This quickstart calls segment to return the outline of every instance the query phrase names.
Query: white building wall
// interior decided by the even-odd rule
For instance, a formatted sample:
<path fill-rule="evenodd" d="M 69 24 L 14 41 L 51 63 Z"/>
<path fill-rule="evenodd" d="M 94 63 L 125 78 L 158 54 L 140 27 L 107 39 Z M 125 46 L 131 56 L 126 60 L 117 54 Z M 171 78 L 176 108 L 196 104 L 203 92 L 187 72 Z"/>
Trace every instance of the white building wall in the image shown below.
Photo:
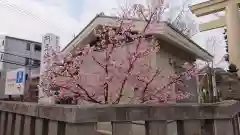
<path fill-rule="evenodd" d="M 10 37 L 6 36 L 0 36 L 0 73 L 1 71 L 0 80 L 0 99 L 1 99 L 7 96 L 4 96 L 5 84 L 6 72 L 15 69 L 25 67 L 27 68 L 27 73 L 28 71 L 30 75 L 32 71 L 33 72 L 39 72 L 39 67 L 35 66 L 34 67 L 24 65 L 26 64 L 27 57 L 28 58 L 32 58 L 29 64 L 31 64 L 32 60 L 32 59 L 39 60 L 40 60 L 41 55 L 41 51 L 35 51 L 35 44 L 40 45 L 41 47 L 41 43 L 20 39 Z M 27 50 L 27 44 L 30 43 L 30 50 Z M 13 54 L 15 55 L 10 55 Z M 21 56 L 23 57 L 18 57 Z M 4 45 L 3 43 L 4 41 Z"/>
<path fill-rule="evenodd" d="M 3 69 L 15 69 L 20 67 L 24 67 L 20 65 L 25 65 L 26 59 L 27 58 L 17 57 L 20 56 L 26 57 L 38 60 L 40 60 L 41 52 L 39 51 L 35 51 L 34 48 L 35 44 L 42 45 L 39 43 L 33 42 L 21 40 L 16 39 L 12 38 L 5 38 L 4 52 L 14 54 L 18 56 L 8 55 L 10 54 L 4 54 L 3 59 L 3 60 L 8 61 L 10 61 L 17 62 L 19 65 L 7 63 L 4 63 L 4 65 Z M 27 43 L 30 43 L 30 50 L 27 50 Z"/>
<path fill-rule="evenodd" d="M 0 36 L 0 60 L 2 59 L 3 55 L 2 51 L 3 53 L 4 51 L 5 37 L 4 36 Z M 0 68 L 1 70 L 3 67 L 3 62 L 0 61 Z"/>

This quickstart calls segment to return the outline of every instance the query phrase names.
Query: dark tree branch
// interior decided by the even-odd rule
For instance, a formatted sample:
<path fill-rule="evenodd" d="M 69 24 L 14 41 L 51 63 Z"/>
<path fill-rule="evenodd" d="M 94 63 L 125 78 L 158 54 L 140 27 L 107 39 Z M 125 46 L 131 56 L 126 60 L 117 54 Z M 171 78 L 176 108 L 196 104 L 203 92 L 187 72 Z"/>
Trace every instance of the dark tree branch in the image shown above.
<path fill-rule="evenodd" d="M 93 55 L 92 58 L 98 65 L 104 69 L 105 67 L 105 65 L 104 65 L 97 60 Z"/>
<path fill-rule="evenodd" d="M 121 85 L 120 90 L 120 91 L 117 98 L 113 103 L 114 104 L 118 104 L 120 101 L 123 95 L 123 90 L 125 87 L 125 85 L 128 79 L 128 76 L 125 76 Z M 138 57 L 135 56 L 133 61 L 131 62 L 129 62 L 129 67 L 127 71 L 127 75 L 129 75 L 129 74 L 132 70 L 134 68 L 134 64 L 137 60 Z M 154 14 L 153 12 L 150 16 L 150 18 L 147 22 L 147 23 L 144 28 L 142 33 L 146 32 L 147 28 L 149 25 L 151 21 L 153 16 L 154 16 Z M 139 36 L 136 49 L 136 52 L 138 52 L 139 47 L 141 43 L 141 38 L 142 40 L 143 36 Z"/>
<path fill-rule="evenodd" d="M 142 98 L 140 99 L 142 99 L 141 103 L 147 102 L 145 100 L 145 96 L 146 92 L 148 89 L 148 87 L 153 81 L 161 72 L 160 70 L 157 70 L 150 80 L 148 80 L 150 81 L 146 83 L 142 93 Z"/>
<path fill-rule="evenodd" d="M 90 95 L 86 89 L 84 87 L 77 83 L 76 86 L 78 87 L 85 93 L 89 100 L 90 101 L 94 103 L 103 104 L 101 102 L 96 100 L 97 99 L 92 98 L 95 96 L 90 96 Z M 74 77 L 69 71 L 70 70 L 67 70 L 68 74 L 76 81 Z"/>
<path fill-rule="evenodd" d="M 180 74 L 177 78 L 174 79 L 166 85 L 159 90 L 155 92 L 152 96 L 156 96 L 157 93 L 165 89 L 173 84 L 174 84 L 180 81 L 182 77 L 186 75 L 186 73 L 190 72 L 190 71 L 194 70 L 195 66 L 192 67 L 185 72 Z"/>

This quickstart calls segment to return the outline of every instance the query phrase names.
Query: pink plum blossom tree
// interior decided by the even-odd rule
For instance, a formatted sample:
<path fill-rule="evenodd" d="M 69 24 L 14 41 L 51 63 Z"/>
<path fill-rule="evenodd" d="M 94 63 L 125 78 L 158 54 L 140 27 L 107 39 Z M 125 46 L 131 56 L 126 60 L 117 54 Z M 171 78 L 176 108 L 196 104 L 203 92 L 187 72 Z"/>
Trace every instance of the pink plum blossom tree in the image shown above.
<path fill-rule="evenodd" d="M 183 80 L 196 75 L 197 71 L 193 64 L 185 63 L 182 67 L 186 70 L 180 74 L 169 73 L 167 76 L 162 74 L 165 70 L 157 67 L 155 58 L 161 47 L 161 43 L 155 36 L 148 34 L 148 30 L 154 23 L 158 23 L 155 20 L 156 11 L 149 11 L 145 14 L 145 9 L 140 5 L 134 5 L 134 11 L 130 14 L 140 16 L 146 22 L 142 30 L 137 32 L 133 30 L 134 24 L 125 23 L 125 18 L 121 18 L 118 20 L 119 26 L 117 27 L 101 26 L 95 29 L 94 33 L 97 40 L 94 44 L 81 46 L 68 54 L 64 54 L 60 52 L 52 51 L 46 61 L 47 65 L 46 72 L 41 76 L 42 80 L 40 86 L 48 96 L 53 96 L 56 91 L 59 91 L 57 98 L 71 97 L 81 103 L 109 104 L 132 103 L 138 104 L 141 103 L 158 103 L 187 98 L 191 94 L 184 92 L 184 89 L 178 90 L 174 90 L 174 85 L 177 84 L 184 86 Z"/>

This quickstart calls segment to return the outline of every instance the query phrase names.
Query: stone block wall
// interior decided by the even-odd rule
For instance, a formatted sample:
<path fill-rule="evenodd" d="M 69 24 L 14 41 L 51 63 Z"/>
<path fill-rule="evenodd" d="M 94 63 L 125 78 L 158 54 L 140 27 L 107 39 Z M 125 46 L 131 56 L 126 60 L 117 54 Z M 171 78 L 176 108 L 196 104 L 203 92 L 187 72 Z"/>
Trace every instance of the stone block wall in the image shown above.
<path fill-rule="evenodd" d="M 180 135 L 201 135 L 202 133 L 212 135 L 239 135 L 239 126 L 237 120 L 239 116 L 237 112 L 240 112 L 240 103 L 236 101 L 225 101 L 220 103 L 210 104 L 192 104 L 188 103 L 174 104 L 144 105 L 106 105 L 98 106 L 100 105 L 87 106 L 71 105 L 73 106 L 65 105 L 48 105 L 20 102 L 14 102 L 0 101 L 0 135 L 13 135 L 11 134 L 19 135 L 21 134 L 28 135 L 82 135 L 134 135 L 140 133 L 135 131 L 139 129 L 143 135 L 166 135 L 178 133 Z M 102 123 L 103 122 L 110 122 L 111 131 L 107 131 L 103 127 L 99 127 L 98 123 Z M 176 125 L 172 125 L 176 130 L 172 130 L 172 128 L 168 128 L 168 123 L 171 121 L 176 121 Z M 141 127 L 134 127 L 133 123 L 141 121 Z M 205 120 L 204 124 L 201 123 Z"/>

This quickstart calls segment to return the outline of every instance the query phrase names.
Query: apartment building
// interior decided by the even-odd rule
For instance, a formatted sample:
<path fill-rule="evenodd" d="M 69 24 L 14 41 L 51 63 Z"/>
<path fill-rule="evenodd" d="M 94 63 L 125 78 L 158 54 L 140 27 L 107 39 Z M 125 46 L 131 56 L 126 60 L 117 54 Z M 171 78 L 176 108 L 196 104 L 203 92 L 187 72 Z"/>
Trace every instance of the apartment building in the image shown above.
<path fill-rule="evenodd" d="M 19 68 L 25 67 L 26 69 L 27 74 L 28 78 L 32 76 L 33 77 L 37 74 L 41 73 L 40 72 L 40 66 L 41 54 L 42 44 L 39 42 L 13 37 L 7 36 L 0 36 L 0 99 L 1 99 L 7 96 L 4 96 L 5 84 L 6 72 L 9 71 Z"/>

